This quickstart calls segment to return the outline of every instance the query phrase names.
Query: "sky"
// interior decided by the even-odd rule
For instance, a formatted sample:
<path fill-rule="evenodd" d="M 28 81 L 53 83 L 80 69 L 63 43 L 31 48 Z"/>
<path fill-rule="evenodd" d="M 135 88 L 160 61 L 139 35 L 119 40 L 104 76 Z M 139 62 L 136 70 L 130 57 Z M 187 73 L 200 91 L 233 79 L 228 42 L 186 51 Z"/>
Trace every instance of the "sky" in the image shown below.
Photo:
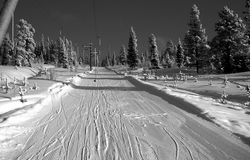
<path fill-rule="evenodd" d="M 157 44 L 159 51 L 165 50 L 166 46 L 166 40 L 171 39 L 176 45 L 179 38 L 183 40 L 185 33 L 189 28 L 187 24 L 189 20 L 191 8 L 195 3 L 199 8 L 201 22 L 206 31 L 209 41 L 215 36 L 214 26 L 219 20 L 218 12 L 222 10 L 224 6 L 227 6 L 241 17 L 243 17 L 242 12 L 245 8 L 245 0 L 19 0 L 15 13 L 15 25 L 20 18 L 25 20 L 35 28 L 36 32 L 34 37 L 36 41 L 41 41 L 42 34 L 46 37 L 56 41 L 60 35 L 60 29 L 63 36 L 72 41 L 78 47 L 81 55 L 83 51 L 82 46 L 93 42 L 94 47 L 98 47 L 98 42 L 97 35 L 101 40 L 101 44 L 100 49 L 102 58 L 107 54 L 107 48 L 110 48 L 111 53 L 115 52 L 117 56 L 123 44 L 127 49 L 129 36 L 130 27 L 133 26 L 137 36 L 138 50 L 140 55 L 148 49 L 148 40 L 150 35 L 153 34 L 157 37 Z M 5 0 L 0 0 L 1 7 Z M 85 50 L 85 54 L 89 52 Z M 96 26 L 95 23 L 95 16 L 96 18 Z"/>

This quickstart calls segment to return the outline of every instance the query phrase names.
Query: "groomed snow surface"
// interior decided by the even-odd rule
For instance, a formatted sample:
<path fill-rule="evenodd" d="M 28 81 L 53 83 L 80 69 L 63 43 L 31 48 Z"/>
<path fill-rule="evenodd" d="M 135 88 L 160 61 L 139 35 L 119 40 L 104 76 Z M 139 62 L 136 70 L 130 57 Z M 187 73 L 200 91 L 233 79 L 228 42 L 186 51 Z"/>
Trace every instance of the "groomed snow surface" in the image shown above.
<path fill-rule="evenodd" d="M 32 119 L 35 119 L 35 121 L 38 121 L 37 116 L 43 116 L 37 114 L 45 107 L 52 107 L 52 97 L 56 95 L 56 96 L 60 96 L 65 93 L 67 93 L 71 88 L 64 84 L 70 83 L 77 83 L 81 77 L 86 76 L 83 74 L 77 74 L 76 76 L 65 79 L 64 83 L 55 83 L 50 87 L 48 89 L 47 93 L 36 95 L 28 95 L 23 97 L 28 101 L 21 104 L 20 99 L 22 98 L 19 96 L 14 97 L 11 101 L 4 99 L 0 100 L 0 154 L 0 158 L 3 158 L 5 154 L 14 150 L 22 149 L 25 144 L 22 144 L 18 139 L 20 135 L 25 136 L 32 132 L 35 128 L 28 127 L 24 127 L 26 122 Z M 46 108 L 47 112 L 51 110 L 53 108 Z"/>
<path fill-rule="evenodd" d="M 206 116 L 217 124 L 232 132 L 232 133 L 236 133 L 247 137 L 250 137 L 250 115 L 246 113 L 244 109 L 245 105 L 234 102 L 227 102 L 227 104 L 220 103 L 219 100 L 216 100 L 212 98 L 202 96 L 198 94 L 191 92 L 178 89 L 176 89 L 173 87 L 166 87 L 155 84 L 149 83 L 144 81 L 140 81 L 143 83 L 154 86 L 160 90 L 164 91 L 167 94 L 175 96 L 180 98 L 184 100 L 189 103 L 193 104 L 196 107 L 202 110 L 204 115 L 206 115 Z"/>
<path fill-rule="evenodd" d="M 217 137 L 214 133 L 208 134 L 204 138 L 198 133 L 208 128 L 212 127 L 216 133 L 221 131 L 217 127 L 212 125 L 207 122 L 195 122 L 196 118 L 189 114 L 166 108 L 167 102 L 144 92 L 144 88 L 139 88 L 131 85 L 132 81 L 128 81 L 126 77 L 116 75 L 112 72 L 101 69 L 99 73 L 93 72 L 88 75 L 80 74 L 65 80 L 66 84 L 58 83 L 48 89 L 48 94 L 44 97 L 26 97 L 29 101 L 23 104 L 16 100 L 5 103 L 1 102 L 0 113 L 0 159 L 13 158 L 12 155 L 17 159 L 133 159 L 228 159 L 233 158 L 241 159 L 250 158 L 249 152 L 249 148 L 241 149 L 247 147 L 238 141 L 226 139 L 230 142 L 220 141 L 228 145 L 235 142 L 233 148 L 228 148 L 228 146 L 221 146 L 212 140 L 208 142 L 205 138 Z M 181 98 L 187 102 L 192 104 L 201 109 L 206 116 L 219 125 L 234 133 L 250 137 L 249 116 L 243 110 L 229 109 L 239 104 L 222 104 L 213 99 L 203 97 L 194 93 L 162 86 L 142 81 L 138 79 L 141 83 L 153 86 L 167 94 Z M 97 73 L 97 82 L 92 82 L 95 78 Z M 223 133 L 222 136 L 228 137 L 227 133 Z M 208 126 L 202 127 L 203 123 Z M 14 155 L 13 151 L 17 151 Z"/>

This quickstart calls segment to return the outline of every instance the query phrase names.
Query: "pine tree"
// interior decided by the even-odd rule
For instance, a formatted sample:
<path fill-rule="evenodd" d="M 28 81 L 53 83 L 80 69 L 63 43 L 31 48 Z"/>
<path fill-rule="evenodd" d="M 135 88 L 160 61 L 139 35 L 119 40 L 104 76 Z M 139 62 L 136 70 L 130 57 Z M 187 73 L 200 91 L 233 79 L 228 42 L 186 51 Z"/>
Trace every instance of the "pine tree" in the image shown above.
<path fill-rule="evenodd" d="M 13 44 L 10 39 L 9 34 L 7 33 L 4 38 L 0 47 L 0 65 L 6 65 L 11 64 L 13 55 Z"/>
<path fill-rule="evenodd" d="M 65 43 L 68 56 L 68 61 L 70 66 L 72 66 L 74 61 L 74 54 L 75 54 L 72 42 L 71 40 L 67 40 L 67 38 Z"/>
<path fill-rule="evenodd" d="M 145 53 L 142 53 L 140 59 L 140 60 L 143 65 L 144 67 L 145 65 L 145 61 L 146 61 L 145 57 Z"/>
<path fill-rule="evenodd" d="M 137 67 L 138 63 L 138 50 L 136 49 L 137 45 L 137 41 L 135 32 L 132 26 L 131 28 L 129 37 L 128 48 L 127 62 L 130 68 L 135 69 L 133 68 Z"/>
<path fill-rule="evenodd" d="M 168 55 L 172 58 L 176 57 L 175 48 L 174 49 L 175 46 L 172 40 L 170 38 L 168 41 L 167 39 L 166 45 L 166 49 L 164 54 L 170 54 Z"/>
<path fill-rule="evenodd" d="M 151 34 L 149 38 L 149 58 L 151 63 L 151 67 L 157 69 L 159 68 L 159 52 L 157 47 L 156 38 L 154 35 L 155 34 Z"/>
<path fill-rule="evenodd" d="M 35 44 L 37 44 L 35 48 L 34 53 L 36 55 L 36 59 L 35 57 L 37 63 L 44 63 L 44 56 L 41 49 L 42 49 L 41 45 L 42 44 L 38 42 Z"/>
<path fill-rule="evenodd" d="M 167 67 L 167 63 L 165 58 L 163 58 L 161 62 L 161 63 L 164 69 L 165 68 Z"/>
<path fill-rule="evenodd" d="M 107 51 L 106 63 L 109 67 L 111 63 L 110 56 L 111 58 L 111 52 L 110 54 L 111 50 L 110 52 L 110 46 L 108 46 Z"/>
<path fill-rule="evenodd" d="M 201 38 L 202 40 L 199 47 L 199 52 L 201 53 L 199 59 L 199 63 L 200 61 L 199 66 L 200 68 L 205 69 L 208 71 L 208 70 L 211 66 L 212 52 L 210 50 L 211 48 L 209 44 L 208 43 L 207 36 L 204 34 L 203 33 Z"/>
<path fill-rule="evenodd" d="M 114 50 L 112 58 L 111 65 L 114 66 L 117 64 L 115 51 Z"/>
<path fill-rule="evenodd" d="M 28 22 L 23 19 L 20 19 L 17 25 L 17 34 L 16 38 L 17 42 L 16 51 L 16 65 L 20 65 L 31 66 L 31 60 L 34 60 L 35 54 L 33 53 L 36 46 L 36 44 L 33 37 L 35 32 L 35 29 L 33 28 L 31 24 L 27 23 Z"/>
<path fill-rule="evenodd" d="M 184 65 L 184 57 L 185 59 L 184 54 L 184 50 L 182 46 L 182 44 L 179 38 L 179 42 L 177 46 L 177 47 L 176 62 L 178 67 L 183 67 Z"/>
<path fill-rule="evenodd" d="M 51 57 L 50 46 L 50 42 L 51 44 L 49 37 L 47 37 L 47 39 L 45 43 L 45 51 L 47 56 L 47 60 L 48 62 L 46 63 L 50 64 L 51 62 Z"/>
<path fill-rule="evenodd" d="M 199 11 L 197 6 L 195 5 L 194 4 L 192 8 L 191 9 L 190 16 L 190 20 L 188 24 L 188 25 L 190 28 L 187 32 L 184 39 L 185 45 L 186 55 L 187 53 L 189 58 L 190 56 L 191 65 L 196 66 L 197 73 L 199 73 L 199 69 L 201 66 L 204 52 L 203 54 L 203 51 L 202 53 L 200 48 L 205 46 L 207 45 L 203 43 L 206 43 L 205 29 L 202 28 L 202 25 L 199 17 L 200 15 L 200 11 Z"/>
<path fill-rule="evenodd" d="M 120 53 L 119 59 L 121 60 L 119 60 L 121 65 L 126 65 L 127 61 L 127 55 L 126 50 L 124 45 L 122 45 L 120 51 L 119 55 Z"/>
<path fill-rule="evenodd" d="M 74 66 L 75 64 L 75 66 L 79 64 L 79 63 L 77 59 L 77 52 L 74 48 L 73 42 L 71 41 L 70 40 L 71 48 L 71 53 L 73 64 Z M 98 60 L 98 59 L 97 58 L 97 60 Z M 98 62 L 97 61 L 97 63 L 98 63 Z"/>
<path fill-rule="evenodd" d="M 70 48 L 68 39 L 65 38 L 64 40 L 65 48 L 66 53 L 68 60 L 67 59 L 69 66 L 70 64 Z"/>
<path fill-rule="evenodd" d="M 58 48 L 57 43 L 53 41 L 50 41 L 49 46 L 50 60 L 51 63 L 56 65 L 56 67 L 58 63 L 59 49 L 58 51 L 59 47 Z"/>
<path fill-rule="evenodd" d="M 42 54 L 44 58 L 43 58 L 45 62 L 43 63 L 48 64 L 49 62 L 48 61 L 49 57 L 48 59 L 48 54 L 46 49 L 44 36 L 42 33 L 41 44 L 40 48 L 41 47 L 40 49 L 41 51 L 41 56 Z"/>
<path fill-rule="evenodd" d="M 191 56 L 195 56 L 192 54 L 191 55 L 188 53 L 192 53 L 192 50 L 188 47 L 189 45 L 190 40 L 191 36 L 189 36 L 189 32 L 188 30 L 185 34 L 182 44 L 184 51 L 184 57 L 185 55 L 184 62 L 184 66 L 186 67 L 190 67 L 191 65 L 189 64 L 191 64 L 190 60 L 196 58 Z"/>
<path fill-rule="evenodd" d="M 145 62 L 145 68 L 150 68 L 151 66 L 151 62 L 150 62 L 148 50 L 145 50 L 144 54 Z"/>
<path fill-rule="evenodd" d="M 236 61 L 236 59 L 248 59 L 247 61 L 249 61 L 249 56 L 248 57 L 249 50 L 249 46 L 247 43 L 248 40 L 245 35 L 246 30 L 246 26 L 238 15 L 236 14 L 226 6 L 225 6 L 222 11 L 219 12 L 220 21 L 215 24 L 215 30 L 217 34 L 213 39 L 211 43 L 212 47 L 212 52 L 215 53 L 216 59 L 220 60 L 221 61 L 217 61 L 216 66 L 218 70 L 222 69 L 223 72 L 226 73 L 238 72 L 239 68 L 237 67 L 241 66 L 244 66 L 246 62 L 242 61 L 239 65 L 239 61 Z"/>
<path fill-rule="evenodd" d="M 59 66 L 64 68 L 68 68 L 68 55 L 65 44 L 63 39 L 59 37 L 57 47 L 58 45 L 58 60 Z"/>
<path fill-rule="evenodd" d="M 245 15 L 244 19 L 247 25 L 247 30 L 245 34 L 246 35 L 248 36 L 248 44 L 250 44 L 250 0 L 246 0 L 245 9 L 247 10 L 243 11 L 244 16 Z"/>
<path fill-rule="evenodd" d="M 150 60 L 149 59 L 149 55 L 148 50 L 145 50 L 144 54 L 145 60 L 146 61 Z"/>
<path fill-rule="evenodd" d="M 109 56 L 107 56 L 106 59 L 106 65 L 109 66 L 110 66 Z"/>
<path fill-rule="evenodd" d="M 168 53 L 166 55 L 165 53 L 164 60 L 165 62 L 167 67 L 170 68 L 174 66 L 175 62 L 173 59 L 173 57 L 172 59 Z"/>
<path fill-rule="evenodd" d="M 166 48 L 162 58 L 163 60 L 161 61 L 164 61 L 164 65 L 165 63 L 168 67 L 169 68 L 173 67 L 175 63 L 176 52 L 175 51 L 175 46 L 172 40 L 168 39 L 170 40 L 167 40 L 166 44 Z"/>
<path fill-rule="evenodd" d="M 164 57 L 164 52 L 163 49 L 159 55 L 159 62 L 162 66 L 162 62 Z"/>

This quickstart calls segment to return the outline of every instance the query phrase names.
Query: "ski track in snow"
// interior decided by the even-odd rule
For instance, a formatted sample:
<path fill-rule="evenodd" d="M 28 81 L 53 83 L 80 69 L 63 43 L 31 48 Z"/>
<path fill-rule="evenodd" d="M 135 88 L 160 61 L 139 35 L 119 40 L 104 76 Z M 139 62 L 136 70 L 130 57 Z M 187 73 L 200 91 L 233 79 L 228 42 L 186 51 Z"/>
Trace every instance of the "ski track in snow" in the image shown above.
<path fill-rule="evenodd" d="M 242 150 L 242 147 L 234 147 L 235 151 L 230 153 L 225 151 L 223 147 L 217 146 L 204 135 L 200 135 L 188 122 L 194 122 L 195 118 L 191 118 L 187 121 L 188 116 L 185 115 L 177 109 L 171 109 L 172 106 L 165 101 L 134 86 L 124 76 L 115 74 L 100 67 L 97 76 L 97 82 L 93 82 L 95 74 L 84 77 L 67 91 L 60 95 L 56 94 L 51 95 L 51 104 L 43 107 L 51 108 L 44 116 L 34 122 L 30 121 L 27 125 L 20 126 L 24 132 L 22 132 L 11 139 L 21 146 L 9 152 L 1 152 L 0 159 L 9 159 L 22 160 L 26 159 L 53 160 L 88 160 L 92 159 L 109 160 L 113 159 L 116 160 L 163 160 L 167 159 L 174 160 L 193 160 L 204 159 L 208 160 L 217 159 L 243 159 L 249 157 L 250 150 Z M 193 124 L 199 127 L 200 123 L 196 122 Z M 231 143 L 226 143 L 229 148 Z M 234 154 L 239 152 L 241 155 Z M 211 127 L 216 127 L 212 124 Z"/>

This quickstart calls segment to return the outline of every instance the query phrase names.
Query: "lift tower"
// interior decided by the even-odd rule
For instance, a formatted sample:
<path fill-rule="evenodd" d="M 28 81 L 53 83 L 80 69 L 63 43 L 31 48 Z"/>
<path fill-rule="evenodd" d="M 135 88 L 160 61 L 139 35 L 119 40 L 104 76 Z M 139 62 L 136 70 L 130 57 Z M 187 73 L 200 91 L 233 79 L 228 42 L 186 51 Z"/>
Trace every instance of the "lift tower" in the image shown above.
<path fill-rule="evenodd" d="M 92 69 L 92 47 L 93 43 L 89 43 L 89 46 L 84 46 L 83 44 L 83 47 L 89 49 L 90 51 L 90 72 Z"/>

